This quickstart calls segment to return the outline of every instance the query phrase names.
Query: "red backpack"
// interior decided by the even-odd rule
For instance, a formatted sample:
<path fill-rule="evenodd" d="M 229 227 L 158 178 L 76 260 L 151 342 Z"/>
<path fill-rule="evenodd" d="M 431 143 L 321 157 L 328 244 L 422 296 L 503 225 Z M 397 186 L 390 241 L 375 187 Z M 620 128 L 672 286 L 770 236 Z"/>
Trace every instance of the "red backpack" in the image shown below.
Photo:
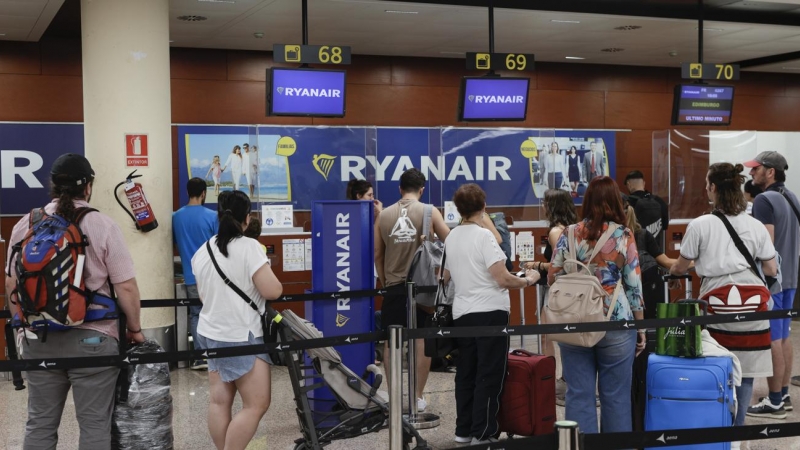
<path fill-rule="evenodd" d="M 21 310 L 20 323 L 33 328 L 68 329 L 88 321 L 116 318 L 116 308 L 112 299 L 109 305 L 101 302 L 106 309 L 88 310 L 89 306 L 93 301 L 95 293 L 85 289 L 84 272 L 86 248 L 90 244 L 78 225 L 85 215 L 97 210 L 85 207 L 75 209 L 74 222 L 55 214 L 49 215 L 41 208 L 31 210 L 29 230 L 24 238 L 12 246 L 12 259 L 18 254 L 15 266 L 17 302 Z"/>

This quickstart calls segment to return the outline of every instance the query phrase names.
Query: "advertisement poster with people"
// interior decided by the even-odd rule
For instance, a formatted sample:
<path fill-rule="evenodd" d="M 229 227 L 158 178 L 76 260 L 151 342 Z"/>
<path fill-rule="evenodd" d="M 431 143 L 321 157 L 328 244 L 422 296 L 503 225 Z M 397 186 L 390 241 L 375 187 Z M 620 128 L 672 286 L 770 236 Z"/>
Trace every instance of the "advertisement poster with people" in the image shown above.
<path fill-rule="evenodd" d="M 179 126 L 179 175 L 206 178 L 209 188 L 207 203 L 213 204 L 220 191 L 238 189 L 248 194 L 255 203 L 290 203 L 295 210 L 309 210 L 313 200 L 343 199 L 347 182 L 353 178 L 369 180 L 375 187 L 376 196 L 396 194 L 401 173 L 415 166 L 427 176 L 428 184 L 423 200 L 440 206 L 450 199 L 459 185 L 469 182 L 477 183 L 487 192 L 488 206 L 513 206 L 538 205 L 547 189 L 562 189 L 570 192 L 576 203 L 580 204 L 588 182 L 596 176 L 614 175 L 615 157 L 615 132 L 596 131 L 454 128 L 328 127 L 293 127 Z"/>

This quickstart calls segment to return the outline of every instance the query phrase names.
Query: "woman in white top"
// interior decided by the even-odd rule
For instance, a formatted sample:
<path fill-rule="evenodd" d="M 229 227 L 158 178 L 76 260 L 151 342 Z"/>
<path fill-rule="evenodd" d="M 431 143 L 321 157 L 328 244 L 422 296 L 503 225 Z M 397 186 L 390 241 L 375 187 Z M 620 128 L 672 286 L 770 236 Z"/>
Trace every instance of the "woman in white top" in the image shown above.
<path fill-rule="evenodd" d="M 266 306 L 265 299 L 277 299 L 282 293 L 282 285 L 271 270 L 267 257 L 256 240 L 242 236 L 250 221 L 251 202 L 245 193 L 240 191 L 224 191 L 218 198 L 219 233 L 197 251 L 192 259 L 192 268 L 196 277 L 199 296 L 203 303 L 197 330 L 202 348 L 211 349 L 226 347 L 264 344 L 260 315 L 225 283 L 215 267 L 209 254 L 209 246 L 221 271 L 253 301 L 262 314 Z M 271 398 L 270 359 L 266 354 L 209 359 L 210 401 L 208 419 L 209 430 L 216 448 L 226 450 L 245 449 L 255 433 L 259 422 L 269 407 Z M 233 417 L 231 413 L 234 397 L 238 391 L 242 399 L 243 409 Z"/>
<path fill-rule="evenodd" d="M 721 218 L 710 213 L 697 218 L 688 224 L 678 260 L 669 271 L 674 275 L 680 275 L 688 270 L 690 262 L 694 261 L 697 274 L 701 277 L 700 297 L 708 302 L 708 314 L 731 314 L 766 311 L 770 295 L 767 288 L 735 245 Z M 722 213 L 729 222 L 754 260 L 760 262 L 764 274 L 770 276 L 777 275 L 776 251 L 767 229 L 763 224 L 746 213 L 746 203 L 741 188 L 744 181 L 742 164 L 717 163 L 710 166 L 706 179 L 706 193 L 716 212 Z M 744 419 L 752 394 L 753 378 L 771 376 L 773 372 L 770 348 L 770 323 L 766 320 L 707 325 L 708 331 L 721 345 L 731 350 L 740 360 L 742 372 L 742 385 L 735 388 L 739 406 L 734 425 L 739 426 L 744 425 Z"/>
<path fill-rule="evenodd" d="M 485 215 L 485 192 L 476 184 L 464 184 L 456 191 L 453 200 L 464 221 L 452 231 L 445 242 L 445 279 L 455 282 L 455 296 L 453 304 L 454 326 L 461 327 L 508 325 L 510 306 L 509 289 L 518 289 L 535 284 L 540 277 L 538 272 L 527 269 L 525 278 L 519 278 L 509 273 L 505 265 L 506 257 L 492 232 L 482 226 L 482 222 Z M 455 442 L 477 444 L 491 441 L 499 431 L 497 419 L 500 395 L 505 374 L 509 342 L 507 337 L 480 337 L 458 338 L 459 356 L 455 381 L 455 391 L 457 414 L 455 436 Z"/>
<path fill-rule="evenodd" d="M 232 181 L 234 186 L 234 190 L 239 190 L 239 185 L 241 180 L 243 160 L 240 146 L 236 145 L 233 149 L 231 155 L 230 153 L 222 170 L 224 172 L 230 164 L 231 167 Z"/>

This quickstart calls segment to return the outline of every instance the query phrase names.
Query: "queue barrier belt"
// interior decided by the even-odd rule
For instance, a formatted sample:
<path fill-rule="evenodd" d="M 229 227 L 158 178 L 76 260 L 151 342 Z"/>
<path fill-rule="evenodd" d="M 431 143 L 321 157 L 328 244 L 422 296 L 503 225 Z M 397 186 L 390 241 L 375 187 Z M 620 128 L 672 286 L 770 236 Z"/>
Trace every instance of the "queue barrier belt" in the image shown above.
<path fill-rule="evenodd" d="M 637 448 L 669 448 L 675 446 L 704 444 L 724 442 L 760 440 L 800 436 L 800 422 L 782 422 L 758 425 L 750 425 L 735 427 L 724 427 L 666 430 L 587 434 L 583 435 L 583 448 L 591 449 L 618 450 Z M 558 444 L 556 434 L 549 434 L 527 438 L 515 438 L 488 444 L 473 445 L 461 448 L 467 450 L 503 449 L 508 450 L 528 450 L 533 448 L 543 450 L 558 450 Z"/>
<path fill-rule="evenodd" d="M 0 361 L 0 371 L 60 370 L 78 368 L 173 362 L 203 358 L 209 359 L 258 354 L 276 351 L 295 351 L 332 346 L 352 345 L 387 340 L 387 332 L 375 332 L 215 349 L 153 353 L 147 354 L 68 358 L 30 359 Z M 704 325 L 797 317 L 798 310 L 776 310 L 765 312 L 703 316 L 702 317 L 593 322 L 589 323 L 510 326 L 493 326 L 462 328 L 423 328 L 403 330 L 403 340 L 512 335 L 553 334 L 595 331 L 614 331 L 676 326 Z M 650 447 L 655 448 L 708 443 L 782 438 L 800 436 L 800 422 L 748 426 L 619 433 L 588 434 L 583 437 L 586 448 L 601 448 L 609 450 Z M 557 450 L 556 434 L 511 439 L 494 443 L 465 447 L 465 449 L 495 449 L 518 450 L 537 448 L 545 450 Z M 387 291 L 383 289 L 287 295 L 270 302 L 277 303 L 294 301 L 333 300 L 384 295 Z M 141 301 L 142 308 L 203 305 L 198 299 L 156 299 Z M 415 292 L 435 292 L 436 286 L 415 286 Z M 10 319 L 10 311 L 0 311 L 0 319 Z"/>

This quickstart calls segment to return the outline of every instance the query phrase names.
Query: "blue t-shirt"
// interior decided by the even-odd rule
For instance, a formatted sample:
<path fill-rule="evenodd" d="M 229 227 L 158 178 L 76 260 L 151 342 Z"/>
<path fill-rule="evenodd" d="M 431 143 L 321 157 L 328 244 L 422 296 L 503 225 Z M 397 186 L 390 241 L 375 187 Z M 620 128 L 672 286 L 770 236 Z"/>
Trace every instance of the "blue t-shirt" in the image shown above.
<path fill-rule="evenodd" d="M 785 197 L 780 193 L 780 189 L 784 189 L 784 191 L 800 211 L 800 204 L 795 194 L 786 189 L 783 182 L 775 182 L 766 189 L 764 193 L 757 195 L 754 200 L 752 211 L 754 217 L 766 225 L 774 225 L 774 245 L 781 257 L 781 267 L 782 281 L 781 286 L 783 290 L 798 288 L 798 248 L 800 244 L 800 237 L 797 218 Z"/>
<path fill-rule="evenodd" d="M 195 286 L 196 282 L 191 266 L 191 259 L 199 248 L 207 241 L 218 232 L 218 218 L 215 212 L 201 205 L 187 205 L 173 213 L 173 237 L 179 252 L 183 269 L 185 284 Z"/>

